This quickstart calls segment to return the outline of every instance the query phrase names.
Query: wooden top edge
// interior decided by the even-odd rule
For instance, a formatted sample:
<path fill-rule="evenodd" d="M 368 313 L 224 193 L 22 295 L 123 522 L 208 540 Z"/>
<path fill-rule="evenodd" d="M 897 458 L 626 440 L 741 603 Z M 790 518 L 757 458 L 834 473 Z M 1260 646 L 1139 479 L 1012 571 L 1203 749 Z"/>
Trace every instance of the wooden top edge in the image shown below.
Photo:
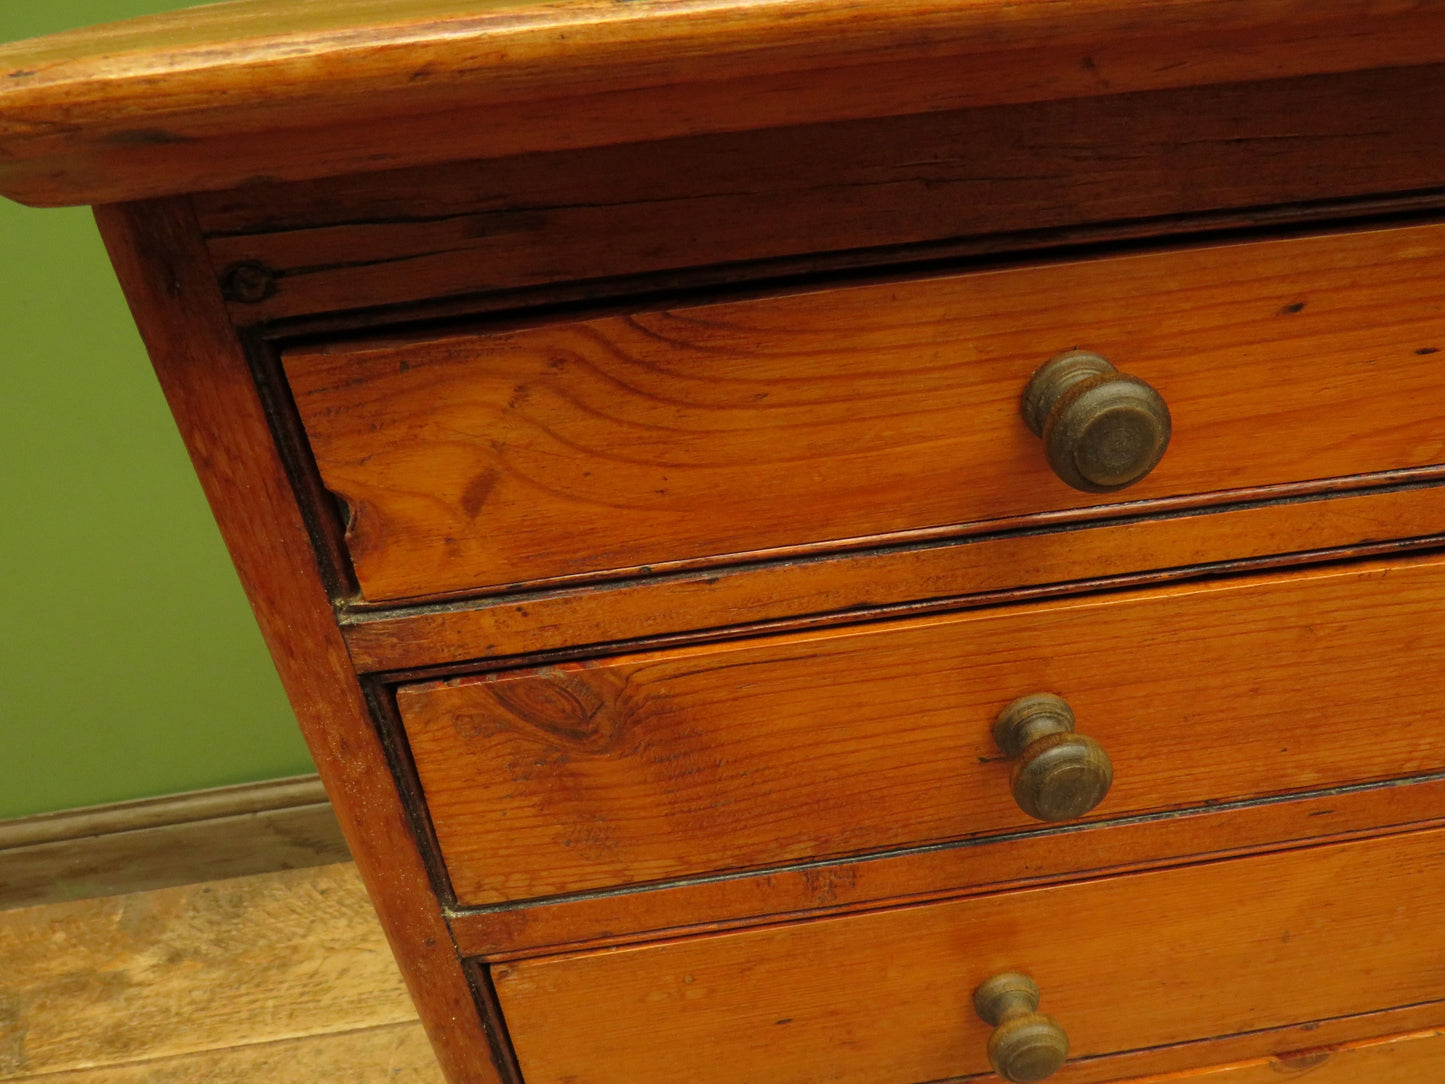
<path fill-rule="evenodd" d="M 385 167 L 719 130 L 1198 84 L 1445 61 L 1445 0 L 862 0 L 384 0 L 237 0 L 0 46 L 0 194 L 38 204 L 101 202 L 231 186 L 253 177 L 299 179 L 364 168 L 370 158 Z M 454 148 L 396 148 L 396 130 L 375 123 L 485 107 L 493 135 L 459 134 Z M 267 133 L 294 149 L 288 156 L 249 149 L 247 159 L 200 169 L 196 160 L 217 157 L 208 143 Z M 875 71 L 891 63 L 905 88 L 843 95 L 815 73 Z M 297 156 L 310 133 L 355 126 L 343 151 L 333 145 Z M 757 101 L 739 102 L 739 88 L 755 87 Z M 655 90 L 652 106 L 626 95 Z"/>

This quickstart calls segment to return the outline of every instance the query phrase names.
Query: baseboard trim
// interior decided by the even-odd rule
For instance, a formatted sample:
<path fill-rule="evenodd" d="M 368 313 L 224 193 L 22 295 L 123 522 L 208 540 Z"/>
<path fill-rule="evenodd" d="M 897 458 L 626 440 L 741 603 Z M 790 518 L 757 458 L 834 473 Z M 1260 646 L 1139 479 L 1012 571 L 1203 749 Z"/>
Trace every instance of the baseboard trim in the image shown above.
<path fill-rule="evenodd" d="M 119 894 L 171 886 L 346 861 L 351 857 L 318 777 L 309 775 L 37 815 L 0 822 L 0 910 Z"/>

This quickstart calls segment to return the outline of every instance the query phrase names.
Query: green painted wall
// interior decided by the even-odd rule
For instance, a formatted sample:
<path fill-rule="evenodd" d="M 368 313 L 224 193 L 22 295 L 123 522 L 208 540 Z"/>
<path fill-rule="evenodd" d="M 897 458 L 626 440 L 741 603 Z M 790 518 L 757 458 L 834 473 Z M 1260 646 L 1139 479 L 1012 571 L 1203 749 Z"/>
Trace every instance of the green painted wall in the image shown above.
<path fill-rule="evenodd" d="M 87 209 L 33 210 L 0 200 L 0 611 L 0 818 L 306 772 L 311 763 L 118 289 Z M 0 4 L 0 41 L 186 6 L 173 0 L 12 0 Z"/>

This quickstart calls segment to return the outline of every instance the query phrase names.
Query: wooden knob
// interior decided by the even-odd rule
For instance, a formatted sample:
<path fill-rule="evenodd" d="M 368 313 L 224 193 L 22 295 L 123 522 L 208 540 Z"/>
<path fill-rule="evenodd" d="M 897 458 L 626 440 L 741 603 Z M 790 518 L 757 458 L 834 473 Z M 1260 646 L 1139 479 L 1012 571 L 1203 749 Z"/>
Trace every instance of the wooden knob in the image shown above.
<path fill-rule="evenodd" d="M 1018 698 L 1002 709 L 993 726 L 993 736 L 998 746 L 1014 763 L 1011 776 L 1012 793 L 1019 807 L 1029 816 L 1044 821 L 1062 821 L 1082 816 L 1099 804 L 1111 786 L 1114 771 L 1109 756 L 1096 740 L 1074 732 L 1075 720 L 1071 708 L 1061 697 L 1041 692 Z"/>
<path fill-rule="evenodd" d="M 1118 372 L 1107 359 L 1087 351 L 1070 351 L 1056 356 L 1032 375 L 1023 395 L 1022 411 L 1029 428 L 1044 441 L 1047 460 L 1062 482 L 1084 492 L 1110 492 L 1129 486 L 1146 476 L 1162 458 L 1170 439 L 1171 423 L 1168 407 L 1158 393 L 1141 379 Z"/>
<path fill-rule="evenodd" d="M 1037 984 L 1026 974 L 1006 971 L 987 980 L 974 992 L 974 1006 L 979 1017 L 995 1028 L 990 1036 L 987 1049 L 988 1058 L 995 1071 L 1006 1080 L 1023 1084 L 1044 1080 L 1058 1070 L 1067 1059 L 1069 1047 L 1067 1035 L 1061 1025 L 1050 1017 L 1038 1012 L 1039 992 Z"/>

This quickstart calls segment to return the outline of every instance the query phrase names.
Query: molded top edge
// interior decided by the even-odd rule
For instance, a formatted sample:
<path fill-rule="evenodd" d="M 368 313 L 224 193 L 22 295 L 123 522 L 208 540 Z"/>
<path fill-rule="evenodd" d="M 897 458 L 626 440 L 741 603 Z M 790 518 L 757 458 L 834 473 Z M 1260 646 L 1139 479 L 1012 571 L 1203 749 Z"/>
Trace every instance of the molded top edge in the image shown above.
<path fill-rule="evenodd" d="M 480 0 L 237 0 L 0 46 L 0 193 L 32 203 L 103 202 L 234 186 L 256 176 L 281 179 L 696 133 L 1178 86 L 1445 61 L 1445 2 L 1434 0 L 555 0 L 550 3 Z M 469 123 L 438 147 L 443 118 L 465 110 Z M 427 118 L 413 140 L 405 122 Z"/>

